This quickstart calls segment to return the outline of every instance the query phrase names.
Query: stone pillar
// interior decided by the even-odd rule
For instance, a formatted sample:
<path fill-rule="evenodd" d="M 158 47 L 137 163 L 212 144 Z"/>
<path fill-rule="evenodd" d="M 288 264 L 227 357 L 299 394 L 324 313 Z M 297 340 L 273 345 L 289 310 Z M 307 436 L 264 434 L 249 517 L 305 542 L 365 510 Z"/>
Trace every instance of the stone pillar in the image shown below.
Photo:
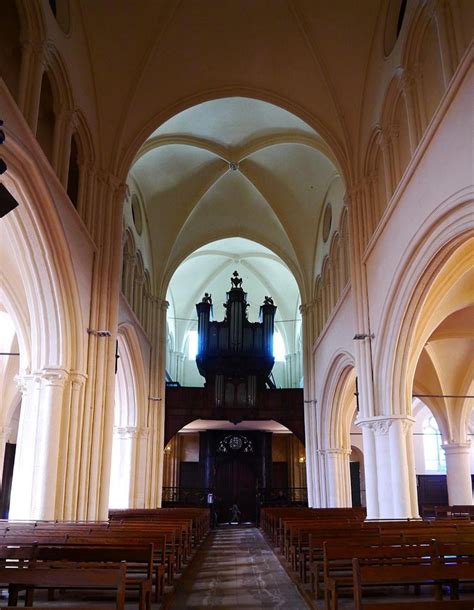
<path fill-rule="evenodd" d="M 55 519 L 63 513 L 58 498 L 58 472 L 60 461 L 60 445 L 63 422 L 62 420 L 64 389 L 68 374 L 65 370 L 57 368 L 45 368 L 39 373 L 19 378 L 23 395 L 12 487 L 10 510 L 10 517 L 16 519 Z"/>
<path fill-rule="evenodd" d="M 1 429 L 0 430 L 0 485 L 2 484 L 3 470 L 5 455 L 6 444 L 8 440 L 9 436 L 11 432 L 11 427 L 6 427 Z"/>
<path fill-rule="evenodd" d="M 356 423 L 363 429 L 364 456 L 367 502 L 367 517 L 373 519 L 395 519 L 418 518 L 418 511 L 416 497 L 416 488 L 415 471 L 413 466 L 412 435 L 413 419 L 405 416 L 380 416 L 361 420 Z"/>
<path fill-rule="evenodd" d="M 300 312 L 302 316 L 303 345 L 304 347 L 303 359 L 304 379 L 304 410 L 305 432 L 306 463 L 308 495 L 308 505 L 311 507 L 320 506 L 319 494 L 317 488 L 316 482 L 319 481 L 319 468 L 317 452 L 318 447 L 315 412 L 316 410 L 316 401 L 314 397 L 313 368 L 313 359 L 312 348 L 315 337 L 314 334 L 314 302 L 300 305 Z"/>
<path fill-rule="evenodd" d="M 145 508 L 146 479 L 147 457 L 147 449 L 149 433 L 149 429 L 146 427 L 140 427 L 135 430 L 134 445 L 134 457 L 132 473 L 133 484 L 133 488 L 131 500 L 131 508 Z"/>
<path fill-rule="evenodd" d="M 378 519 L 380 515 L 378 494 L 377 471 L 376 450 L 374 433 L 371 427 L 358 422 L 357 424 L 362 430 L 364 461 L 364 473 L 366 489 L 366 501 L 367 519 Z"/>
<path fill-rule="evenodd" d="M 68 430 L 68 434 L 64 434 L 62 440 L 62 450 L 67 456 L 67 460 L 61 460 L 59 476 L 63 478 L 64 483 L 63 488 L 64 492 L 64 512 L 61 517 L 68 520 L 78 519 L 79 476 L 81 463 L 80 457 L 81 455 L 81 438 L 83 430 L 82 426 L 84 419 L 83 390 L 86 379 L 86 375 L 77 372 L 70 375 L 70 396 L 68 414 L 69 423 Z"/>
<path fill-rule="evenodd" d="M 113 433 L 112 456 L 112 462 L 113 466 L 110 478 L 110 484 L 109 503 L 112 508 L 128 508 L 132 506 L 133 490 L 133 463 L 134 443 L 136 435 L 136 427 L 114 427 Z"/>
<path fill-rule="evenodd" d="M 469 505 L 473 504 L 473 497 L 470 467 L 470 442 L 465 443 L 450 443 L 442 446 L 445 452 L 446 457 L 448 496 L 450 505 Z"/>
<path fill-rule="evenodd" d="M 349 460 L 350 451 L 340 448 L 322 450 L 325 457 L 326 469 L 327 491 L 327 498 L 326 503 L 327 507 L 351 507 L 350 471 Z"/>
<path fill-rule="evenodd" d="M 168 302 L 154 296 L 152 303 L 153 313 L 151 334 L 155 339 L 152 349 L 150 369 L 149 410 L 148 420 L 149 434 L 147 449 L 147 475 L 145 500 L 147 508 L 153 508 L 161 505 L 163 474 L 164 433 L 165 383 L 166 349 L 167 334 L 166 329 L 166 315 L 168 307 Z"/>

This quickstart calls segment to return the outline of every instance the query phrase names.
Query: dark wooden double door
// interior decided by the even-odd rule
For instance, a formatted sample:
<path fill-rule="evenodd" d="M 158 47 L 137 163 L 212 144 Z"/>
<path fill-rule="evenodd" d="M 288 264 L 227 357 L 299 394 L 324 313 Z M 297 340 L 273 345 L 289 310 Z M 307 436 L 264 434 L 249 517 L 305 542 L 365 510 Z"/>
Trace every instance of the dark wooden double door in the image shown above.
<path fill-rule="evenodd" d="M 250 521 L 255 521 L 257 476 L 259 469 L 258 461 L 253 457 L 240 454 L 216 459 L 215 468 L 215 493 L 217 501 L 218 522 L 229 522 L 231 505 L 236 504 L 241 512 L 241 522 Z"/>

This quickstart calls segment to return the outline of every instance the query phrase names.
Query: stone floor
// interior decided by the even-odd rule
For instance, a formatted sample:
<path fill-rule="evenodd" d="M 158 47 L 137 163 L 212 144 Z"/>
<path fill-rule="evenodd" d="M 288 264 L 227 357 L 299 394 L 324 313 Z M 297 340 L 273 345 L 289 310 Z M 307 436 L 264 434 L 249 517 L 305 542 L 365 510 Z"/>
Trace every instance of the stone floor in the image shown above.
<path fill-rule="evenodd" d="M 256 527 L 234 526 L 220 526 L 211 532 L 192 564 L 178 584 L 175 594 L 166 606 L 166 610 L 174 610 L 216 608 L 223 610 L 258 609 L 262 608 L 296 610 L 307 610 L 308 606 L 259 531 Z"/>

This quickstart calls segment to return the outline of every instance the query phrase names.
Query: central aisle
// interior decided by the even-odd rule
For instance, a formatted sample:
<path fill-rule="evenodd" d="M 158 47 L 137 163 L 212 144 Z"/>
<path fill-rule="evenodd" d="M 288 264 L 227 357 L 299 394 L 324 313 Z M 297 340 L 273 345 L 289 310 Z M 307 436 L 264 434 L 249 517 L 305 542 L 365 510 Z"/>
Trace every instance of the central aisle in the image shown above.
<path fill-rule="evenodd" d="M 169 607 L 173 610 L 183 610 L 189 608 L 218 608 L 232 610 L 262 608 L 283 608 L 294 610 L 307 610 L 308 607 L 258 529 L 244 526 L 221 526 L 211 532 L 184 576 L 179 582 L 176 593 Z"/>

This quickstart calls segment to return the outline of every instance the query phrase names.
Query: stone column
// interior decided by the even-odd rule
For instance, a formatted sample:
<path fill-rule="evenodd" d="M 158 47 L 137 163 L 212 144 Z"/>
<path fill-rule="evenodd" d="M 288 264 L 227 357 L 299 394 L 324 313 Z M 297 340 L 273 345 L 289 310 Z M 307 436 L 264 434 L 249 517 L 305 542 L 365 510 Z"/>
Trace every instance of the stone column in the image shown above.
<path fill-rule="evenodd" d="M 379 416 L 362 420 L 361 418 L 357 423 L 363 430 L 364 455 L 367 501 L 367 517 L 373 519 L 395 519 L 418 518 L 418 511 L 416 497 L 416 486 L 412 447 L 412 429 L 413 419 L 405 416 Z"/>
<path fill-rule="evenodd" d="M 147 458 L 146 507 L 157 507 L 161 505 L 163 473 L 164 431 L 165 420 L 164 415 L 166 389 L 165 384 L 166 344 L 166 315 L 168 307 L 168 302 L 155 296 L 152 301 L 153 309 L 153 320 L 151 336 L 155 338 L 152 348 L 150 371 L 149 406 L 148 424 L 149 430 L 149 440 L 147 446 Z"/>
<path fill-rule="evenodd" d="M 473 497 L 470 466 L 470 442 L 465 443 L 450 443 L 442 446 L 445 452 L 446 457 L 448 496 L 450 505 L 469 505 L 473 504 Z"/>
<path fill-rule="evenodd" d="M 134 443 L 136 435 L 136 427 L 115 427 L 113 431 L 112 458 L 112 469 L 110 479 L 110 506 L 113 508 L 128 508 L 132 506 L 133 490 L 133 482 Z"/>
<path fill-rule="evenodd" d="M 356 425 L 362 429 L 364 462 L 364 473 L 366 489 L 366 501 L 367 519 L 378 519 L 380 514 L 378 494 L 377 469 L 375 438 L 374 433 L 370 425 L 367 425 L 362 422 L 357 422 Z"/>
<path fill-rule="evenodd" d="M 60 469 L 60 476 L 64 476 L 64 511 L 62 518 L 70 520 L 77 519 L 79 490 L 80 457 L 81 449 L 80 445 L 83 428 L 82 426 L 84 419 L 83 391 L 86 380 L 86 375 L 77 372 L 70 375 L 70 389 L 69 428 L 68 433 L 62 440 L 63 450 L 67 455 L 67 459 Z"/>
<path fill-rule="evenodd" d="M 34 375 L 19 378 L 23 394 L 16 455 L 13 478 L 10 511 L 10 517 L 16 519 L 54 519 L 61 515 L 62 509 L 58 500 L 58 473 L 60 458 L 60 449 L 64 388 L 68 375 L 65 370 L 57 368 L 46 368 Z"/>
<path fill-rule="evenodd" d="M 1 429 L 0 430 L 0 484 L 1 486 L 3 475 L 3 470 L 5 455 L 6 444 L 9 436 L 11 432 L 11 427 L 6 427 Z"/>
<path fill-rule="evenodd" d="M 316 401 L 314 397 L 313 366 L 313 359 L 312 348 L 315 337 L 314 334 L 314 302 L 300 305 L 300 312 L 302 316 L 303 343 L 304 347 L 303 358 L 304 380 L 304 410 L 305 432 L 306 464 L 307 473 L 308 503 L 309 507 L 320 506 L 319 494 L 316 483 L 319 479 L 318 473 L 319 469 L 317 450 L 318 447 L 315 412 L 316 408 Z"/>
<path fill-rule="evenodd" d="M 351 507 L 350 475 L 349 458 L 350 452 L 341 448 L 336 448 L 332 449 L 327 449 L 322 451 L 325 457 L 327 478 L 327 507 Z"/>
<path fill-rule="evenodd" d="M 131 500 L 131 507 L 136 508 L 145 508 L 146 467 L 147 449 L 149 430 L 147 427 L 138 427 L 136 431 L 134 439 L 134 457 L 132 473 L 133 483 L 133 492 Z"/>

